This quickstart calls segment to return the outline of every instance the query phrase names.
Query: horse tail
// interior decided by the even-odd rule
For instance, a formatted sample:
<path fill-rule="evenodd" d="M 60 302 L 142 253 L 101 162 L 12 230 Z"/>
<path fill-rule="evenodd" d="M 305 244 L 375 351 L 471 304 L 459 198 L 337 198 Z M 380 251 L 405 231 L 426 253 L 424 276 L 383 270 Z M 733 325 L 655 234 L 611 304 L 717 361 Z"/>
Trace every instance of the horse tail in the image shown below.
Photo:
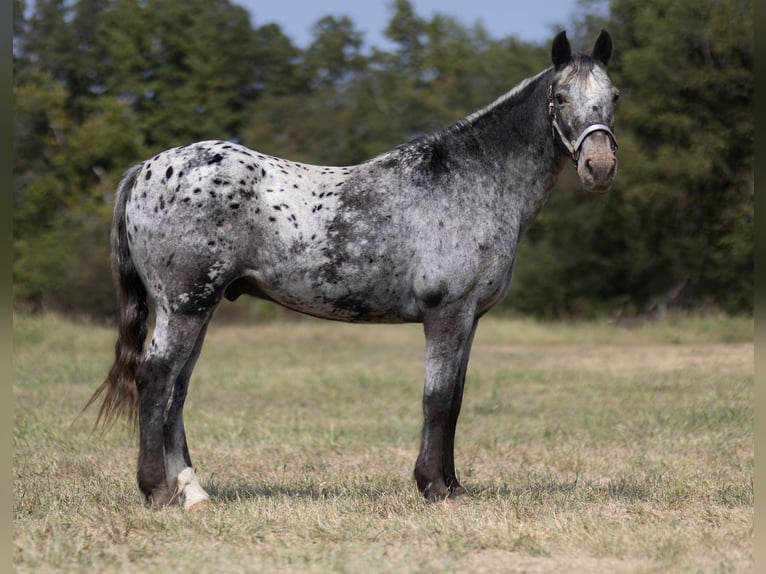
<path fill-rule="evenodd" d="M 96 401 L 102 400 L 94 430 L 100 425 L 105 431 L 119 418 L 125 416 L 135 427 L 137 411 L 137 389 L 136 376 L 147 333 L 148 304 L 146 288 L 136 268 L 129 249 L 127 225 L 125 218 L 126 206 L 142 164 L 133 167 L 125 173 L 118 187 L 111 231 L 111 258 L 113 278 L 118 291 L 119 315 L 118 336 L 115 345 L 115 360 L 107 376 L 88 401 L 83 411 Z"/>

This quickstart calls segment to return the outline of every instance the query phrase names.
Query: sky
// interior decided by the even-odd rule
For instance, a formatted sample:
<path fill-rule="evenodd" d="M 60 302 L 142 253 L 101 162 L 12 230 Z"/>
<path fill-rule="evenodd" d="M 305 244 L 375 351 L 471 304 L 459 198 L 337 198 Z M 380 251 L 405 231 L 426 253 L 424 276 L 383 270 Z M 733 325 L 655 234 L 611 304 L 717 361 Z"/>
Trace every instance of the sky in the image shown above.
<path fill-rule="evenodd" d="M 460 23 L 471 26 L 479 20 L 494 40 L 511 36 L 523 41 L 544 44 L 551 40 L 559 29 L 556 25 L 567 24 L 577 12 L 577 0 L 411 0 L 416 15 L 428 19 L 438 13 L 456 18 Z M 297 47 L 306 48 L 311 40 L 311 27 L 323 16 L 349 16 L 356 29 L 364 33 L 365 48 L 376 46 L 384 49 L 390 46 L 382 33 L 392 15 L 391 0 L 271 0 L 231 0 L 235 4 L 241 5 L 250 12 L 253 25 L 257 27 L 276 22 Z"/>

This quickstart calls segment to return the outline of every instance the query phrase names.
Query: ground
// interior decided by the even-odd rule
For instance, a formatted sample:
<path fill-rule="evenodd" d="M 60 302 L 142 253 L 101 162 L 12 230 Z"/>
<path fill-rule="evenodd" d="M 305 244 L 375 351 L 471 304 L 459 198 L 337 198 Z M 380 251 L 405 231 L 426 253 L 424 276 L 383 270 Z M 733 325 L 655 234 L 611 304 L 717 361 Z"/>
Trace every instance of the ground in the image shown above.
<path fill-rule="evenodd" d="M 95 410 L 74 419 L 110 365 L 114 333 L 109 329 L 73 323 L 58 317 L 15 315 L 14 320 L 14 566 L 17 572 L 64 571 L 326 572 L 330 571 L 405 572 L 752 572 L 753 482 L 753 332 L 751 319 L 680 318 L 629 330 L 603 322 L 558 324 L 488 317 L 479 325 L 455 447 L 458 476 L 471 495 L 455 503 L 427 505 L 420 498 L 411 475 L 420 439 L 423 343 L 420 326 L 358 326 L 311 320 L 240 326 L 213 325 L 192 381 L 185 417 L 193 461 L 215 504 L 203 512 L 185 512 L 176 506 L 156 513 L 144 508 L 135 482 L 136 436 L 123 426 L 103 434 L 90 432 Z"/>

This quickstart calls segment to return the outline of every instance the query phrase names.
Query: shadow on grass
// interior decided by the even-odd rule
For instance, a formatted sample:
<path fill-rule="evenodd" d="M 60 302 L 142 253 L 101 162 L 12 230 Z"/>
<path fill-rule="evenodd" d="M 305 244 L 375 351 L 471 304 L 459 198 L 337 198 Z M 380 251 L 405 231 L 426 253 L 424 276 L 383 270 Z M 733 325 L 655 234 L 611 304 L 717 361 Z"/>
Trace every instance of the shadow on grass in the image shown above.
<path fill-rule="evenodd" d="M 495 485 L 464 483 L 468 492 L 468 499 L 487 500 L 495 499 L 526 500 L 530 502 L 540 502 L 565 499 L 582 502 L 604 502 L 608 500 L 629 502 L 653 500 L 659 493 L 648 484 L 624 479 L 599 484 L 579 479 L 558 481 L 554 478 L 528 480 L 514 485 L 505 484 Z M 394 497 L 416 497 L 417 491 L 414 481 L 410 484 L 395 481 L 384 485 L 348 483 L 327 484 L 287 483 L 258 483 L 240 482 L 222 484 L 210 483 L 205 486 L 207 491 L 218 500 L 230 502 L 260 498 L 287 498 L 313 500 L 354 499 L 365 499 L 373 501 Z"/>
<path fill-rule="evenodd" d="M 270 483 L 256 484 L 241 482 L 222 484 L 208 484 L 204 487 L 210 495 L 218 500 L 226 502 L 234 502 L 259 498 L 265 498 L 309 500 L 360 499 L 375 501 L 383 498 L 409 496 L 416 492 L 415 485 L 392 484 L 383 486 L 339 483 L 334 485 L 290 484 L 281 483 L 277 484 Z"/>
<path fill-rule="evenodd" d="M 570 480 L 558 480 L 554 478 L 537 478 L 512 485 L 506 484 L 474 487 L 473 491 L 469 489 L 475 496 L 483 498 L 505 498 L 518 500 L 523 499 L 533 502 L 540 502 L 554 500 L 575 500 L 581 502 L 603 502 L 607 500 L 613 500 L 630 502 L 650 500 L 657 496 L 655 490 L 648 484 L 626 479 L 620 479 L 603 484 L 599 484 L 577 478 Z"/>
<path fill-rule="evenodd" d="M 553 477 L 527 479 L 516 483 L 493 484 L 464 482 L 468 495 L 459 500 L 481 502 L 504 501 L 520 506 L 599 504 L 614 502 L 630 505 L 636 503 L 656 503 L 680 507 L 694 500 L 728 508 L 751 508 L 753 504 L 753 484 L 731 485 L 709 489 L 666 477 L 638 480 L 623 477 L 605 482 L 597 482 L 580 479 L 560 480 Z M 397 500 L 412 503 L 424 503 L 413 482 L 393 481 L 385 483 L 352 483 L 316 484 L 304 481 L 271 483 L 252 483 L 244 481 L 225 483 L 207 483 L 204 488 L 216 499 L 223 502 L 236 502 L 259 499 L 330 501 L 340 500 L 377 502 Z"/>

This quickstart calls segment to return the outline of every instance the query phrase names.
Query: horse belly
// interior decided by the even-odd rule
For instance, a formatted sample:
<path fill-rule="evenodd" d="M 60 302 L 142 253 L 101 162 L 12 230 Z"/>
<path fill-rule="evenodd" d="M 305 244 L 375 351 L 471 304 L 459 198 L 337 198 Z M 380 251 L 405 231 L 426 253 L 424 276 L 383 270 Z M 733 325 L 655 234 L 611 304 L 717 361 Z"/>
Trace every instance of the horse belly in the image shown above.
<path fill-rule="evenodd" d="M 351 264 L 338 266 L 319 252 L 282 260 L 281 264 L 261 265 L 247 271 L 242 278 L 249 285 L 243 292 L 272 300 L 283 306 L 302 313 L 321 318 L 351 322 L 392 323 L 419 321 L 420 313 L 407 278 L 395 269 L 382 267 L 363 259 L 358 260 Z"/>

